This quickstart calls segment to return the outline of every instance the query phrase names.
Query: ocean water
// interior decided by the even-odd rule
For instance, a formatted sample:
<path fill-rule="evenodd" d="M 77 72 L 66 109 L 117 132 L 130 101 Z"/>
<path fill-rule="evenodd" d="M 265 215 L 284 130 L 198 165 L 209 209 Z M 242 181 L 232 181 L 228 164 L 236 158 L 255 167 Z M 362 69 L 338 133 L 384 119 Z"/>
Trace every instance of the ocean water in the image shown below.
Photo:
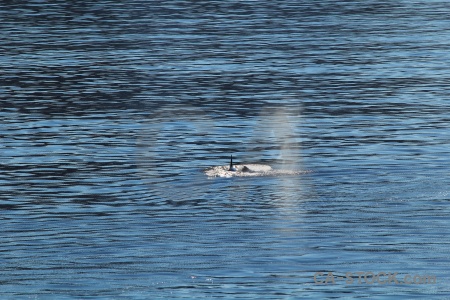
<path fill-rule="evenodd" d="M 0 295 L 2 299 L 430 299 L 450 298 L 450 223 L 450 64 L 450 7 L 447 1 L 165 1 L 30 1 L 5 1 L 0 4 L 1 31 L 0 80 L 0 237 Z M 237 163 L 264 163 L 280 169 L 312 170 L 308 174 L 296 176 L 241 178 L 207 178 L 202 171 L 209 166 L 226 165 L 232 153 Z"/>

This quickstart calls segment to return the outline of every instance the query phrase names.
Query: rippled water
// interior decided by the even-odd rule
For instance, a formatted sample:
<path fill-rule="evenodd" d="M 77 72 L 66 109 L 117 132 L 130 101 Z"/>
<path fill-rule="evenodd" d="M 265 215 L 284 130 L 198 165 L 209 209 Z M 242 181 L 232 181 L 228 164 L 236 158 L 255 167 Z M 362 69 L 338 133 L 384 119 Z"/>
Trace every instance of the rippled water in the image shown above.
<path fill-rule="evenodd" d="M 4 1 L 0 6 L 1 29 L 0 196 L 2 239 L 0 246 L 1 298 L 62 299 L 66 298 L 175 299 L 211 298 L 274 299 L 327 298 L 414 299 L 450 297 L 449 249 L 450 97 L 449 86 L 450 9 L 446 1 L 171 1 L 75 1 Z M 314 170 L 303 176 L 208 179 L 201 171 L 208 166 L 227 164 L 230 153 L 240 162 L 266 163 L 278 168 Z M 399 284 L 357 283 L 356 272 L 397 273 Z M 406 275 L 436 275 L 435 284 L 400 284 Z M 338 277 L 353 272 L 354 284 L 336 279 L 336 283 L 317 284 L 313 276 L 318 274 L 322 283 L 329 271 Z"/>

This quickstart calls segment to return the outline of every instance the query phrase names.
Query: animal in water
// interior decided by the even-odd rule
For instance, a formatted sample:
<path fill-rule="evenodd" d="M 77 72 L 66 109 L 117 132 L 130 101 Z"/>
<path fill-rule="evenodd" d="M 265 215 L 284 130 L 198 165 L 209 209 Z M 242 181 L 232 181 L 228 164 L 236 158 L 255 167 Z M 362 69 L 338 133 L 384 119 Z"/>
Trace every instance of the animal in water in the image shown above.
<path fill-rule="evenodd" d="M 203 172 L 209 177 L 237 177 L 260 176 L 271 176 L 292 175 L 296 175 L 308 173 L 312 171 L 286 170 L 274 170 L 271 166 L 262 164 L 233 164 L 233 157 L 231 154 L 229 165 L 223 166 L 217 166 L 208 168 Z"/>

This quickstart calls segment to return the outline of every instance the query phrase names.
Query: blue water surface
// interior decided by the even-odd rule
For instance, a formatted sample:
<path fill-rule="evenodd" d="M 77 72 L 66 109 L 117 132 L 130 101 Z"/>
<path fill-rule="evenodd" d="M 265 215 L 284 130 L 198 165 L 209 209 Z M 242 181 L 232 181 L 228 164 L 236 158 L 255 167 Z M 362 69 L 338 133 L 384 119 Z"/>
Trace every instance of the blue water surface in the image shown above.
<path fill-rule="evenodd" d="M 7 1 L 0 4 L 1 31 L 0 80 L 0 229 L 0 295 L 2 299 L 351 299 L 441 299 L 450 297 L 449 279 L 450 121 L 450 34 L 448 1 L 180 1 L 89 1 L 76 2 L 58 1 Z M 226 165 L 232 153 L 237 163 L 263 163 L 279 169 L 312 170 L 301 176 L 226 178 L 207 178 L 202 171 L 209 166 Z"/>

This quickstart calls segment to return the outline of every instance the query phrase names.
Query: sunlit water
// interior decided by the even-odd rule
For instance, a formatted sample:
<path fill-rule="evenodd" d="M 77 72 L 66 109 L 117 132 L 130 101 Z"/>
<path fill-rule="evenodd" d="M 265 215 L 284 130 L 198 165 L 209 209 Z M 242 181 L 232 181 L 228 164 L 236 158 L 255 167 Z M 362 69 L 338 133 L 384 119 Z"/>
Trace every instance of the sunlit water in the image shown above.
<path fill-rule="evenodd" d="M 76 299 L 96 298 L 143 299 L 209 298 L 304 299 L 319 298 L 422 299 L 450 297 L 450 253 L 449 196 L 450 153 L 449 50 L 450 38 L 449 7 L 447 1 L 167 1 L 86 1 L 73 3 L 64 1 L 5 1 L 0 6 L 1 30 L 0 191 L 1 198 L 0 291 L 1 298 Z M 265 163 L 277 168 L 314 170 L 302 176 L 208 179 L 202 172 L 205 167 L 227 164 L 231 153 L 238 163 Z M 356 272 L 397 273 L 399 284 L 359 283 Z M 336 279 L 335 283 L 318 284 L 313 277 L 318 272 L 340 276 L 352 271 L 355 283 Z M 436 275 L 435 284 L 400 284 L 406 275 Z"/>

